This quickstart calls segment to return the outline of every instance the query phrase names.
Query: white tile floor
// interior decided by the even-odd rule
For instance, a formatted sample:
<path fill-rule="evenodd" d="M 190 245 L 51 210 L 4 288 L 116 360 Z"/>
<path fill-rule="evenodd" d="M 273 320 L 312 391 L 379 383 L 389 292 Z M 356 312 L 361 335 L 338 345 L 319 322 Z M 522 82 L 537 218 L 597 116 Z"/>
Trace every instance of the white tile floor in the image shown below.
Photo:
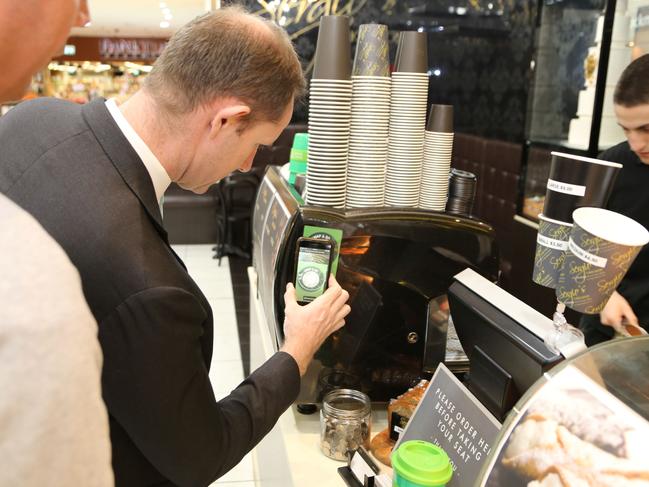
<path fill-rule="evenodd" d="M 214 347 L 210 377 L 217 400 L 223 398 L 243 380 L 243 372 L 230 272 L 227 258 L 223 258 L 220 266 L 213 258 L 212 245 L 173 245 L 174 250 L 184 261 L 190 274 L 198 284 L 210 303 L 215 318 L 214 337 Z M 256 487 L 252 459 L 250 453 L 233 469 L 212 485 L 216 487 Z"/>

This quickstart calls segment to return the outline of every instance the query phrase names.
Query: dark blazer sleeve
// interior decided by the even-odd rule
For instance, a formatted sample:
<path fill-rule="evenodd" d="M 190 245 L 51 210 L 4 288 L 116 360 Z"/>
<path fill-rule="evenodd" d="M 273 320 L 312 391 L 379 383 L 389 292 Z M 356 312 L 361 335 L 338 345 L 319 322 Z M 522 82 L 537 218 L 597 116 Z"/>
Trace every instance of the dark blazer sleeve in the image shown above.
<path fill-rule="evenodd" d="M 219 402 L 215 400 L 202 352 L 200 340 L 207 314 L 194 295 L 179 288 L 159 287 L 142 291 L 130 297 L 99 325 L 99 335 L 104 355 L 103 383 L 105 400 L 114 420 L 118 422 L 149 462 L 175 484 L 183 486 L 204 486 L 225 473 L 240 461 L 244 455 L 258 443 L 295 399 L 299 391 L 299 371 L 293 357 L 280 351 L 242 383 L 226 398 Z"/>

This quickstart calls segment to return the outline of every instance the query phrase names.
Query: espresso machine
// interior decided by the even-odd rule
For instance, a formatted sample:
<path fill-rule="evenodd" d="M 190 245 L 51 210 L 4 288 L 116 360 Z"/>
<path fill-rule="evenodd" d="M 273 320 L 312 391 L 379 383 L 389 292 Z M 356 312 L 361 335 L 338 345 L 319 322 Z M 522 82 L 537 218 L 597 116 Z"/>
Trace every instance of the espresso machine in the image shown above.
<path fill-rule="evenodd" d="M 305 205 L 296 190 L 283 179 L 277 167 L 269 166 L 256 197 L 253 221 L 253 262 L 258 278 L 258 291 L 271 336 L 277 349 L 283 344 L 284 294 L 286 284 L 294 279 L 296 243 L 306 225 L 342 230 L 336 279 L 350 294 L 351 312 L 344 327 L 329 337 L 317 353 L 302 382 L 298 403 L 318 403 L 330 389 L 344 387 L 364 391 L 373 401 L 383 402 L 403 392 L 423 378 L 429 378 L 441 361 L 458 373 L 466 369 L 469 364 L 449 323 L 446 293 L 456 274 L 468 267 L 495 283 L 498 277 L 498 253 L 494 230 L 486 223 L 474 218 L 424 210 L 404 208 L 337 209 Z"/>

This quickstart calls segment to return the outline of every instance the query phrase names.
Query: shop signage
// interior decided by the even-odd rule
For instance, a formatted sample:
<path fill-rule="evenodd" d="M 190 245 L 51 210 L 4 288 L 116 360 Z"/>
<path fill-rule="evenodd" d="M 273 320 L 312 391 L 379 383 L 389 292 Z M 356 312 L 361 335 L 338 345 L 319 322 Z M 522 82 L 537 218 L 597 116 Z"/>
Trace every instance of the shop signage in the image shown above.
<path fill-rule="evenodd" d="M 256 0 L 260 8 L 255 14 L 266 17 L 286 29 L 291 39 L 295 39 L 319 26 L 320 18 L 325 15 L 343 15 L 354 16 L 369 0 L 272 0 L 268 1 L 262 0 Z"/>
<path fill-rule="evenodd" d="M 154 60 L 160 55 L 167 43 L 166 39 L 103 38 L 99 42 L 99 54 L 102 59 L 139 60 Z"/>
<path fill-rule="evenodd" d="M 497 438 L 501 425 L 472 394 L 450 371 L 445 365 L 440 363 L 423 397 L 399 438 L 395 450 L 401 442 L 412 440 L 424 440 L 439 446 L 447 453 L 452 463 L 454 472 L 451 480 L 447 485 L 451 487 L 474 487 L 480 472 Z"/>

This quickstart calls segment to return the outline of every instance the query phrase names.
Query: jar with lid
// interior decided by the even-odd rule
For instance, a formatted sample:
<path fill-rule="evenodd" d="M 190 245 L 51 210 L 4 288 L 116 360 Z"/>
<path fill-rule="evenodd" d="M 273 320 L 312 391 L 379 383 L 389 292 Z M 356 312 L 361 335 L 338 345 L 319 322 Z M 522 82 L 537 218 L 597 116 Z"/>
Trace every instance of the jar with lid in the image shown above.
<path fill-rule="evenodd" d="M 338 460 L 347 461 L 347 451 L 353 451 L 363 445 L 368 450 L 371 430 L 371 402 L 367 395 L 359 391 L 351 389 L 337 389 L 325 394 L 320 415 L 321 425 L 321 449 L 327 457 Z"/>

